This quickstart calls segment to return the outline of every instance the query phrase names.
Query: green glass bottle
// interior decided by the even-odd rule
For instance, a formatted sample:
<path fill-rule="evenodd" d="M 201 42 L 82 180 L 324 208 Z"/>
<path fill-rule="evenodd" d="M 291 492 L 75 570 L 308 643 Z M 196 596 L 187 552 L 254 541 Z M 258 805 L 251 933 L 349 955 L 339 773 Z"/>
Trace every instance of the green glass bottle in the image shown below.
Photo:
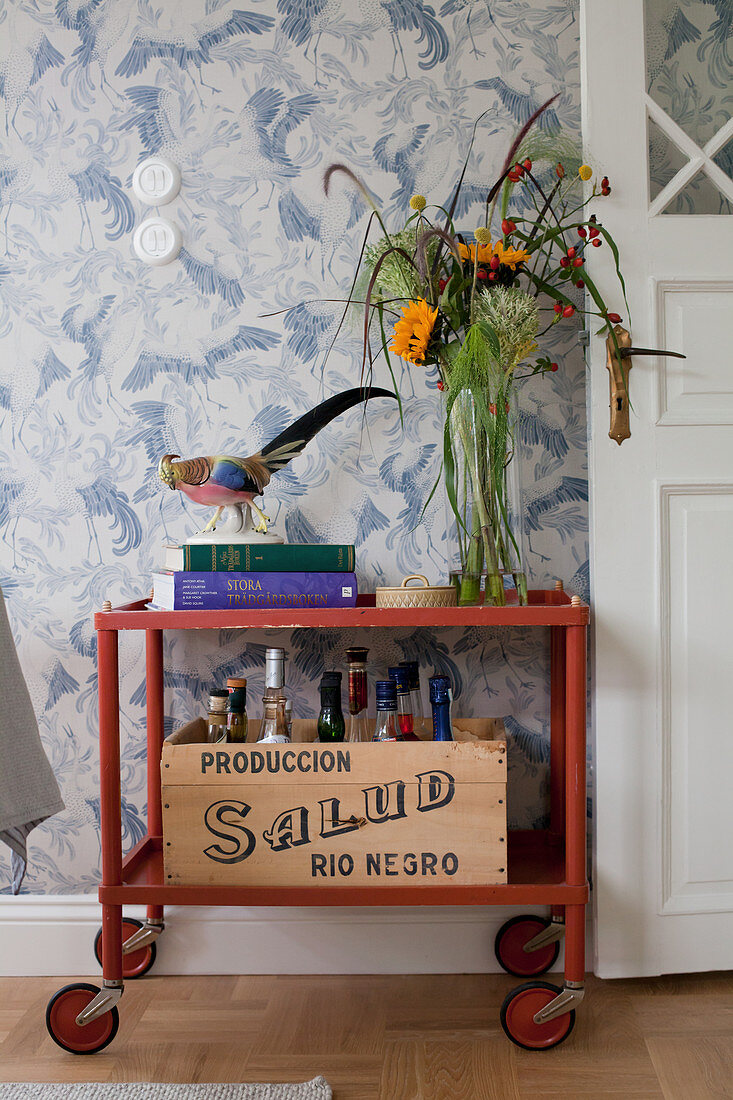
<path fill-rule="evenodd" d="M 238 679 L 233 687 L 233 681 L 228 680 L 228 685 L 230 692 L 227 702 L 227 741 L 231 743 L 245 743 L 247 739 L 248 725 L 246 710 L 246 680 Z"/>
<path fill-rule="evenodd" d="M 341 684 L 342 676 L 341 672 L 325 672 L 320 683 L 321 707 L 317 725 L 318 736 L 319 742 L 343 742 L 345 737 L 345 722 L 341 704 Z"/>

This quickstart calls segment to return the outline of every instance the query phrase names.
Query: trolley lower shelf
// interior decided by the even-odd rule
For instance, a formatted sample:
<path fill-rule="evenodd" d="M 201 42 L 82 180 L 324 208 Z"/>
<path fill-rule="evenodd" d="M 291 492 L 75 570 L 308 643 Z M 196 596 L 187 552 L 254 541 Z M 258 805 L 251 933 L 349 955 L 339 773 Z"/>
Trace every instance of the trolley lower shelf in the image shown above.
<path fill-rule="evenodd" d="M 492 905 L 564 905 L 585 904 L 588 899 L 588 883 L 570 885 L 565 880 L 565 853 L 562 838 L 543 830 L 509 831 L 508 840 L 508 882 L 504 884 L 466 885 L 441 884 L 406 886 L 372 885 L 368 886 L 324 885 L 300 887 L 166 885 L 163 865 L 162 838 L 147 836 L 123 860 L 122 885 L 99 886 L 99 901 L 108 904 L 283 906 Z"/>

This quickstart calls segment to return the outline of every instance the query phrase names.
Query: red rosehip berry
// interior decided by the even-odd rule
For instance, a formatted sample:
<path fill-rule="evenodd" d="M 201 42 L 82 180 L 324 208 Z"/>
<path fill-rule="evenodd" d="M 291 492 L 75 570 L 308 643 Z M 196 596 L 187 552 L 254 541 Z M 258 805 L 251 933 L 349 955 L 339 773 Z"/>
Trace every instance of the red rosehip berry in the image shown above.
<path fill-rule="evenodd" d="M 562 316 L 566 318 L 573 316 L 575 311 L 575 307 L 571 305 L 566 305 L 562 311 Z"/>
<path fill-rule="evenodd" d="M 531 171 L 532 167 L 532 163 L 531 159 L 527 158 L 523 161 L 523 166 L 527 171 Z"/>
<path fill-rule="evenodd" d="M 609 178 L 606 176 L 604 176 L 601 181 L 601 187 L 604 188 L 609 188 L 610 184 L 609 183 Z"/>
<path fill-rule="evenodd" d="M 585 287 L 585 282 L 581 279 L 577 279 L 575 283 L 576 287 L 581 289 Z"/>
<path fill-rule="evenodd" d="M 591 225 L 588 230 L 588 235 L 591 240 L 599 236 L 600 231 L 597 226 Z"/>
<path fill-rule="evenodd" d="M 572 246 L 567 249 L 567 256 L 572 259 L 576 254 L 576 250 L 574 246 Z"/>
<path fill-rule="evenodd" d="M 507 235 L 515 231 L 517 227 L 515 223 L 509 219 L 503 219 L 501 224 L 502 230 L 503 235 Z"/>
<path fill-rule="evenodd" d="M 508 172 L 508 178 L 513 182 L 518 182 L 520 177 L 519 178 L 519 174 L 512 170 L 512 171 Z"/>
<path fill-rule="evenodd" d="M 556 174 L 559 179 L 565 178 L 565 170 L 563 165 L 559 162 L 556 167 Z"/>
<path fill-rule="evenodd" d="M 496 406 L 494 403 L 490 403 L 489 408 L 490 414 L 492 415 L 496 415 Z"/>
<path fill-rule="evenodd" d="M 440 380 L 436 383 L 438 389 L 442 392 L 445 388 L 444 383 Z"/>
<path fill-rule="evenodd" d="M 514 171 L 521 177 L 524 173 L 524 166 L 517 162 L 514 166 Z"/>
<path fill-rule="evenodd" d="M 579 236 L 584 239 L 586 238 L 587 233 L 586 229 L 582 226 L 580 226 L 577 231 Z"/>
<path fill-rule="evenodd" d="M 557 372 L 559 368 L 559 364 L 556 362 L 552 362 L 550 366 L 550 370 L 553 372 Z"/>
<path fill-rule="evenodd" d="M 447 284 L 447 280 L 443 279 L 440 279 L 438 283 L 439 290 L 442 294 Z"/>
<path fill-rule="evenodd" d="M 477 271 L 477 280 L 487 280 L 487 273 L 485 269 L 481 268 Z"/>
<path fill-rule="evenodd" d="M 621 322 L 622 318 L 618 313 L 614 312 L 609 312 L 607 315 L 608 320 L 612 323 L 616 324 Z"/>
<path fill-rule="evenodd" d="M 584 261 L 582 257 L 577 257 L 573 259 L 573 267 L 577 268 L 583 265 Z"/>
<path fill-rule="evenodd" d="M 492 271 L 496 271 L 500 266 L 500 261 L 498 256 L 494 255 L 490 260 L 489 265 Z"/>
<path fill-rule="evenodd" d="M 570 260 L 567 256 L 563 256 L 559 261 L 561 267 L 566 268 L 570 266 Z"/>
<path fill-rule="evenodd" d="M 603 241 L 599 238 L 597 238 L 592 240 L 592 245 L 597 248 L 601 246 Z"/>
<path fill-rule="evenodd" d="M 497 272 L 493 271 L 490 271 L 488 277 L 489 281 L 495 282 L 498 277 Z"/>
<path fill-rule="evenodd" d="M 563 308 L 562 303 L 558 301 L 556 301 L 553 308 L 555 313 L 559 314 L 562 312 Z"/>

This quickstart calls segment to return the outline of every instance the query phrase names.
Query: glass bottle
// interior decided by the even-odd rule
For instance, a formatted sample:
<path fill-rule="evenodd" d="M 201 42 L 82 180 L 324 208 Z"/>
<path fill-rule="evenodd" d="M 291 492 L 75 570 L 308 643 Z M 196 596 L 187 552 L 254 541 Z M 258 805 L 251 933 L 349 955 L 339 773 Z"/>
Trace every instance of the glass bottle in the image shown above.
<path fill-rule="evenodd" d="M 265 697 L 270 689 L 276 690 L 287 709 L 288 700 L 284 688 L 285 681 L 284 676 L 285 650 L 281 648 L 268 647 L 266 651 L 265 678 Z"/>
<path fill-rule="evenodd" d="M 405 741 L 418 741 L 419 739 L 414 732 L 414 727 L 410 686 L 410 678 L 409 671 L 401 666 L 395 666 L 388 669 L 389 678 L 395 682 L 397 693 L 397 712 L 399 729 Z"/>
<path fill-rule="evenodd" d="M 429 693 L 432 710 L 433 730 L 433 741 L 453 741 L 451 714 L 452 692 L 449 676 L 437 675 L 429 678 Z"/>
<path fill-rule="evenodd" d="M 420 680 L 419 661 L 415 660 L 406 660 L 399 662 L 399 666 L 407 669 L 409 673 L 410 689 L 412 701 L 412 709 L 414 728 L 420 729 L 423 719 L 423 711 Z"/>
<path fill-rule="evenodd" d="M 367 648 L 359 647 L 347 648 L 346 655 L 348 665 L 349 687 L 349 718 L 346 737 L 346 741 L 353 742 L 365 742 L 371 740 L 371 732 L 369 728 L 367 711 L 368 703 L 368 684 L 366 670 Z"/>
<path fill-rule="evenodd" d="M 373 741 L 404 741 L 397 724 L 397 687 L 393 680 L 377 681 L 375 687 L 377 714 Z"/>
<path fill-rule="evenodd" d="M 267 687 L 263 699 L 264 711 L 258 743 L 290 743 L 285 717 L 285 701 L 281 696 L 277 688 Z"/>
<path fill-rule="evenodd" d="M 231 687 L 232 681 L 227 681 L 230 690 L 227 705 L 227 741 L 231 743 L 243 743 L 247 741 L 248 724 L 246 710 L 246 680 L 237 680 L 239 686 Z"/>
<path fill-rule="evenodd" d="M 341 672 L 335 671 L 324 673 L 320 683 L 321 707 L 317 725 L 318 736 L 319 742 L 343 742 L 345 735 L 345 723 L 341 705 L 341 684 L 342 676 Z"/>
<path fill-rule="evenodd" d="M 222 689 L 214 689 L 209 692 L 208 711 L 208 734 L 207 738 L 209 743 L 226 742 L 227 738 L 227 704 L 229 696 L 229 691 Z"/>

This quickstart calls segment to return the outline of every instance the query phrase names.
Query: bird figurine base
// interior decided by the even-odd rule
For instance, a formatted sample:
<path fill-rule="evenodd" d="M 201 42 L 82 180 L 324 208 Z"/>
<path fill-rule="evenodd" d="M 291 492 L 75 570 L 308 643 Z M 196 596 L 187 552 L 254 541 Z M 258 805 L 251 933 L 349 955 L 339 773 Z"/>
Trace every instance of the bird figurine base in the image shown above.
<path fill-rule="evenodd" d="M 186 539 L 186 545 L 207 544 L 219 544 L 256 543 L 261 545 L 272 544 L 283 544 L 285 540 L 279 535 L 268 530 L 265 534 L 255 528 L 250 507 L 246 504 L 234 504 L 224 507 L 214 529 L 204 530 Z"/>

